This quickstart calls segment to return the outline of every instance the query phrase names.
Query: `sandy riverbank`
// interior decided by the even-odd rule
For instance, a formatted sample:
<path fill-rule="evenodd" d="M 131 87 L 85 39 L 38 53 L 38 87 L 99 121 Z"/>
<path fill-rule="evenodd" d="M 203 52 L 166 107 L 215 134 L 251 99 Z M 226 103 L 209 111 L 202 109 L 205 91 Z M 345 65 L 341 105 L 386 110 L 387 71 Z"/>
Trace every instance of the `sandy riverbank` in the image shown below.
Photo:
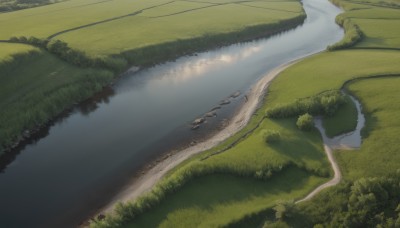
<path fill-rule="evenodd" d="M 171 155 L 144 173 L 129 184 L 127 188 L 126 188 L 113 198 L 109 204 L 100 211 L 102 213 L 110 213 L 117 202 L 125 202 L 133 200 L 144 193 L 150 191 L 153 186 L 169 171 L 191 156 L 209 149 L 216 146 L 233 135 L 246 126 L 264 96 L 263 95 L 271 81 L 282 71 L 300 60 L 299 59 L 280 66 L 274 69 L 257 82 L 246 95 L 247 97 L 247 102 L 243 104 L 237 114 L 233 117 L 228 126 L 207 140 L 187 148 Z"/>

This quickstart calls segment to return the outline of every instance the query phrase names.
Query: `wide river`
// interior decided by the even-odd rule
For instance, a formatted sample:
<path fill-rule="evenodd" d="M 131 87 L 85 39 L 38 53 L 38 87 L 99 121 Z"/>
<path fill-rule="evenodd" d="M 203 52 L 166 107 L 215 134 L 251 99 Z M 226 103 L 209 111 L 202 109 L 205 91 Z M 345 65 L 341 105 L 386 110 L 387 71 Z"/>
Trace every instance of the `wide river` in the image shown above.
<path fill-rule="evenodd" d="M 182 57 L 173 62 L 169 62 L 133 73 L 126 72 L 112 88 L 106 89 L 104 93 L 78 106 L 65 116 L 57 120 L 36 139 L 19 149 L 15 158 L 0 169 L 0 227 L 75 227 L 92 213 L 109 202 L 111 198 L 147 164 L 172 149 L 184 146 L 191 141 L 198 140 L 211 131 L 219 129 L 223 124 L 245 100 L 244 94 L 262 77 L 274 68 L 297 58 L 324 50 L 328 45 L 336 42 L 343 37 L 343 30 L 336 25 L 334 19 L 341 11 L 326 0 L 304 0 L 303 5 L 308 17 L 304 24 L 294 29 L 266 39 L 237 44 L 190 56 Z M 197 130 L 190 130 L 190 123 L 210 110 L 236 91 L 240 91 L 241 95 L 235 98 L 230 98 L 231 103 L 217 110 L 217 117 L 211 118 Z"/>

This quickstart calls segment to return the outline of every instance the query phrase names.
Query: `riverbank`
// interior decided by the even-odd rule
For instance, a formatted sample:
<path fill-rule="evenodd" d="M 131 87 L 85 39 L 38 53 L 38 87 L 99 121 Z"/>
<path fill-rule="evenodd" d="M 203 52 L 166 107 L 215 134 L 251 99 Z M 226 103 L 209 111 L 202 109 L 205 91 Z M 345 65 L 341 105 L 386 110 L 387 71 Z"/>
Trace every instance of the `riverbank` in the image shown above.
<path fill-rule="evenodd" d="M 251 119 L 253 114 L 264 98 L 264 95 L 268 88 L 268 86 L 272 80 L 288 67 L 309 56 L 306 56 L 301 58 L 280 66 L 274 69 L 257 82 L 246 95 L 247 102 L 244 103 L 226 127 L 205 141 L 175 153 L 169 156 L 134 180 L 130 185 L 119 194 L 105 207 L 100 212 L 101 214 L 112 212 L 116 203 L 119 202 L 126 202 L 135 200 L 139 196 L 151 190 L 159 180 L 175 167 L 185 160 L 194 155 L 210 149 L 218 145 L 245 127 Z"/>

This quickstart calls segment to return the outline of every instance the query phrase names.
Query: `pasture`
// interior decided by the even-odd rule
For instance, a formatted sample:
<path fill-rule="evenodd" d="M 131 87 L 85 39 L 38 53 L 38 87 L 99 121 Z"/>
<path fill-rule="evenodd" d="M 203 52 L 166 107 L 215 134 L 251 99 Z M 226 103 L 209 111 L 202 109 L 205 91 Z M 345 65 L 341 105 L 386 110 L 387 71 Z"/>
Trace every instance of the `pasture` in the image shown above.
<path fill-rule="evenodd" d="M 84 1 L 72 0 L 56 4 L 0 15 L 0 29 L 4 32 L 0 33 L 0 39 L 7 40 L 14 36 L 34 36 L 40 38 L 52 37 L 66 42 L 73 48 L 86 52 L 92 56 L 119 54 L 125 51 L 147 46 L 179 40 L 188 39 L 217 34 L 223 34 L 240 31 L 247 27 L 278 23 L 298 16 L 303 14 L 301 5 L 296 1 L 283 1 L 273 2 L 265 0 L 261 1 L 210 1 L 206 2 L 181 0 L 177 1 L 157 0 L 147 1 L 143 0 L 134 2 L 127 0 L 101 1 Z"/>
<path fill-rule="evenodd" d="M 400 97 L 400 92 L 399 88 L 400 82 L 400 74 L 396 77 L 380 78 L 372 79 L 368 79 L 357 81 L 348 85 L 349 90 L 359 97 L 363 106 L 363 110 L 366 115 L 366 125 L 363 131 L 363 144 L 359 151 L 340 151 L 335 154 L 346 179 L 353 180 L 363 177 L 378 177 L 383 176 L 390 172 L 396 171 L 399 167 L 400 159 L 398 137 L 400 133 L 400 123 L 397 117 L 400 110 L 400 105 L 398 101 Z"/>

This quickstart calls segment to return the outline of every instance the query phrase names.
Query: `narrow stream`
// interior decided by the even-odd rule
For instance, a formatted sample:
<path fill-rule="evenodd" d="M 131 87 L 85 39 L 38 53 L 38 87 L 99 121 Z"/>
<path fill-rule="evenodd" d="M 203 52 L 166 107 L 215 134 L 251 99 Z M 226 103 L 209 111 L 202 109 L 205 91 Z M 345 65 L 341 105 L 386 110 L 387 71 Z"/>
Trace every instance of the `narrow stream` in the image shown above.
<path fill-rule="evenodd" d="M 333 137 L 334 138 L 329 138 L 325 136 L 324 141 L 324 143 L 328 145 L 333 149 L 356 149 L 361 147 L 362 139 L 361 132 L 365 124 L 365 117 L 363 113 L 362 112 L 362 108 L 360 102 L 353 96 L 349 94 L 344 92 L 347 96 L 348 95 L 356 107 L 357 111 L 357 123 L 356 127 L 353 131 Z"/>
<path fill-rule="evenodd" d="M 305 23 L 297 28 L 266 39 L 233 45 L 191 56 L 186 56 L 176 60 L 134 73 L 126 72 L 118 82 L 102 94 L 78 106 L 66 116 L 58 120 L 37 139 L 19 149 L 17 157 L 0 171 L 0 223 L 2 227 L 72 227 L 77 225 L 89 215 L 104 205 L 137 173 L 147 164 L 170 150 L 182 147 L 194 140 L 200 140 L 208 134 L 221 128 L 225 120 L 230 118 L 245 99 L 243 95 L 260 78 L 274 68 L 282 64 L 301 57 L 324 50 L 328 45 L 336 42 L 343 37 L 343 32 L 333 19 L 342 11 L 325 0 L 304 0 L 303 4 L 308 17 Z M 217 110 L 217 117 L 210 118 L 196 130 L 190 130 L 192 121 L 208 112 L 228 97 L 231 103 Z M 229 97 L 238 90 L 242 94 L 235 98 Z"/>

